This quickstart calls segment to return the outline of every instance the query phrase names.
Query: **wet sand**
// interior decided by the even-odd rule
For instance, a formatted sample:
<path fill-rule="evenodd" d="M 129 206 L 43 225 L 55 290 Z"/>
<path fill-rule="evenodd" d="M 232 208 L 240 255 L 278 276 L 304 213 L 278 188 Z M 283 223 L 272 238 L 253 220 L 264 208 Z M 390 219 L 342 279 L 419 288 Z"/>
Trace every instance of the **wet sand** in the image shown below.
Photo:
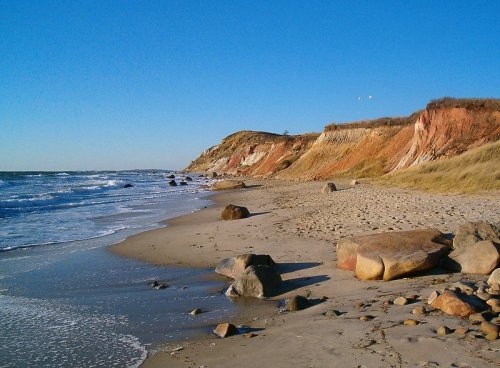
<path fill-rule="evenodd" d="M 223 192 L 215 195 L 213 207 L 168 221 L 168 226 L 133 236 L 111 248 L 117 254 L 154 263 L 195 267 L 213 267 L 223 258 L 247 252 L 270 254 L 279 265 L 284 283 L 274 300 L 285 299 L 298 294 L 318 299 L 325 295 L 329 300 L 299 312 L 281 313 L 275 306 L 265 314 L 251 312 L 238 321 L 254 329 L 255 338 L 236 336 L 225 339 L 211 337 L 166 346 L 167 351 L 151 355 L 143 367 L 248 367 L 258 365 L 278 367 L 450 367 L 491 367 L 500 364 L 500 340 L 489 341 L 482 338 L 470 321 L 433 312 L 418 317 L 410 313 L 415 306 L 424 304 L 432 290 L 460 280 L 486 280 L 485 276 L 451 274 L 443 270 L 436 270 L 429 274 L 390 282 L 374 281 L 357 281 L 350 272 L 336 269 L 335 243 L 342 237 L 362 234 L 433 227 L 445 232 L 453 232 L 459 223 L 482 220 L 500 223 L 500 197 L 498 193 L 472 196 L 431 194 L 363 183 L 353 187 L 342 181 L 336 181 L 339 191 L 328 194 L 321 194 L 322 182 L 303 182 L 251 181 L 248 189 Z M 246 206 L 252 214 L 251 218 L 235 221 L 219 221 L 219 214 L 228 203 Z M 468 326 L 472 331 L 463 337 L 455 335 L 438 336 L 435 331 L 441 324 L 449 327 Z M 415 303 L 403 306 L 383 305 L 384 300 L 414 294 L 420 297 Z M 346 313 L 334 319 L 323 314 L 332 308 Z M 415 326 L 402 325 L 405 319 L 415 319 L 422 323 Z M 363 314 L 375 317 L 368 321 L 358 320 Z M 184 347 L 180 351 L 168 352 L 179 346 Z"/>

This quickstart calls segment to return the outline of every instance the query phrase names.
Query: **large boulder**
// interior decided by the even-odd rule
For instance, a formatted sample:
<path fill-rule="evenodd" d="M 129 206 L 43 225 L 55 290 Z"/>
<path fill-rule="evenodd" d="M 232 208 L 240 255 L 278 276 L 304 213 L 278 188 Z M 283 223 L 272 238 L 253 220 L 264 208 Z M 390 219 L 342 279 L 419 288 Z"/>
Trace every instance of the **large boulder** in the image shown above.
<path fill-rule="evenodd" d="M 234 220 L 246 218 L 250 216 L 250 214 L 249 210 L 245 207 L 232 205 L 233 204 L 228 204 L 224 209 L 221 214 L 221 219 L 224 220 Z"/>
<path fill-rule="evenodd" d="M 477 242 L 463 245 L 449 254 L 449 258 L 445 262 L 446 267 L 452 270 L 464 273 L 479 274 L 489 275 L 500 263 L 500 244 L 497 244 L 490 240 L 484 240 Z"/>
<path fill-rule="evenodd" d="M 262 298 L 272 296 L 274 291 L 281 281 L 281 277 L 274 267 L 266 265 L 260 265 L 252 266 L 254 265 L 248 267 L 238 276 L 230 287 L 231 291 L 240 296 L 253 297 Z"/>
<path fill-rule="evenodd" d="M 453 241 L 453 248 L 458 249 L 469 246 L 481 241 L 486 240 L 490 240 L 497 243 L 500 243 L 500 227 L 483 221 L 477 222 L 470 222 L 459 226 L 455 234 Z"/>
<path fill-rule="evenodd" d="M 479 298 L 473 295 L 468 295 L 458 291 L 446 290 L 434 300 L 431 305 L 434 308 L 441 310 L 447 314 L 462 317 L 467 317 L 475 313 L 481 312 L 487 309 L 487 305 Z"/>
<path fill-rule="evenodd" d="M 276 264 L 273 260 L 269 255 L 243 254 L 236 257 L 232 257 L 224 259 L 220 261 L 215 270 L 215 272 L 222 275 L 230 278 L 235 279 L 240 276 L 245 269 L 250 266 L 263 265 L 269 266 L 274 268 Z"/>
<path fill-rule="evenodd" d="M 246 188 L 246 184 L 242 181 L 238 180 L 222 180 L 218 181 L 212 185 L 212 190 L 222 190 L 235 189 Z"/>
<path fill-rule="evenodd" d="M 450 241 L 445 238 L 441 232 L 436 229 L 417 230 L 385 233 L 353 237 L 340 240 L 337 245 L 337 268 L 354 271 L 358 278 L 364 280 L 382 279 L 388 281 L 413 273 L 433 268 L 439 265 L 443 257 L 451 250 Z"/>
<path fill-rule="evenodd" d="M 168 185 L 171 186 L 177 186 L 177 184 L 175 180 L 172 180 L 168 182 Z"/>
<path fill-rule="evenodd" d="M 322 192 L 323 194 L 327 194 L 332 192 L 337 191 L 337 189 L 334 183 L 330 182 L 328 183 L 326 183 L 322 188 Z"/>
<path fill-rule="evenodd" d="M 211 178 L 217 178 L 218 176 L 219 175 L 215 172 L 212 172 L 208 174 L 208 177 Z"/>

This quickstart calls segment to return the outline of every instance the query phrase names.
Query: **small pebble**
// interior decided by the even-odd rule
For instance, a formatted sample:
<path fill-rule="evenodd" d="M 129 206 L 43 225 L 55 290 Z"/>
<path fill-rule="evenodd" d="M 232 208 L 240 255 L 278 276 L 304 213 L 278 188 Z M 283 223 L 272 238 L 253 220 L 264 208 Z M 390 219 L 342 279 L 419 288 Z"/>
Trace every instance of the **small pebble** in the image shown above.
<path fill-rule="evenodd" d="M 405 320 L 403 324 L 409 326 L 415 326 L 419 324 L 420 324 L 420 322 L 412 319 L 407 319 L 409 320 Z"/>
<path fill-rule="evenodd" d="M 199 308 L 196 308 L 189 313 L 189 314 L 194 316 L 197 315 L 201 314 L 202 312 L 203 311 Z"/>
<path fill-rule="evenodd" d="M 466 335 L 469 331 L 470 330 L 466 327 L 465 327 L 460 326 L 456 328 L 454 332 L 456 334 L 462 336 Z"/>
<path fill-rule="evenodd" d="M 486 322 L 482 322 L 480 327 L 480 331 L 485 333 L 486 335 L 486 339 L 490 340 L 494 340 L 498 339 L 498 335 L 500 331 L 500 327 L 492 323 L 485 321 Z"/>
<path fill-rule="evenodd" d="M 375 318 L 374 316 L 368 315 L 364 315 L 360 317 L 359 316 L 359 320 L 364 321 L 369 321 Z"/>
<path fill-rule="evenodd" d="M 393 303 L 396 305 L 404 305 L 408 304 L 408 299 L 404 297 L 401 296 L 394 299 Z"/>
<path fill-rule="evenodd" d="M 412 314 L 419 315 L 425 315 L 427 311 L 425 307 L 423 306 L 417 306 L 412 310 Z"/>
<path fill-rule="evenodd" d="M 440 326 L 436 331 L 437 334 L 441 336 L 444 336 L 450 334 L 452 332 L 451 329 L 446 326 Z"/>

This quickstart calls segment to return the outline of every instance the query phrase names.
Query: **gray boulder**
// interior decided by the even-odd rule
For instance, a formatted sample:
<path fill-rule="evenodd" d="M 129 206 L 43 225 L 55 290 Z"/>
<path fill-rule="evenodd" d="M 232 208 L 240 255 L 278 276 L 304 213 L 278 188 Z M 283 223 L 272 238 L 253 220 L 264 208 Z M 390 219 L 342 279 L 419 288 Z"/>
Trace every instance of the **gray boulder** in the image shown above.
<path fill-rule="evenodd" d="M 449 254 L 449 258 L 445 262 L 445 266 L 452 270 L 464 273 L 488 275 L 497 267 L 500 261 L 500 244 L 497 244 L 490 240 L 485 240 L 472 243 L 464 244 Z"/>
<path fill-rule="evenodd" d="M 275 263 L 272 258 L 268 255 L 243 254 L 236 257 L 232 257 L 224 259 L 220 261 L 215 270 L 215 272 L 224 276 L 234 279 L 238 278 L 247 267 L 252 266 L 262 265 L 269 266 L 275 268 Z"/>
<path fill-rule="evenodd" d="M 246 268 L 235 281 L 232 285 L 233 290 L 238 296 L 255 297 L 260 298 L 272 296 L 276 288 L 282 280 L 279 274 L 273 266 L 261 265 L 253 266 L 253 265 Z"/>

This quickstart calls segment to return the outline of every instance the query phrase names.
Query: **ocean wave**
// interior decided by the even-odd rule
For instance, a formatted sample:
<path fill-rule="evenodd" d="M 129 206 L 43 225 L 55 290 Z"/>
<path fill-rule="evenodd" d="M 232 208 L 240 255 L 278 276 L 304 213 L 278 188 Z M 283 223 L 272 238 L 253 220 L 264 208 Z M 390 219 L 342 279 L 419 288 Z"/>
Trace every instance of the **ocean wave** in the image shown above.
<path fill-rule="evenodd" d="M 56 176 L 68 176 L 71 175 L 65 172 L 60 172 L 62 173 L 57 173 Z"/>

